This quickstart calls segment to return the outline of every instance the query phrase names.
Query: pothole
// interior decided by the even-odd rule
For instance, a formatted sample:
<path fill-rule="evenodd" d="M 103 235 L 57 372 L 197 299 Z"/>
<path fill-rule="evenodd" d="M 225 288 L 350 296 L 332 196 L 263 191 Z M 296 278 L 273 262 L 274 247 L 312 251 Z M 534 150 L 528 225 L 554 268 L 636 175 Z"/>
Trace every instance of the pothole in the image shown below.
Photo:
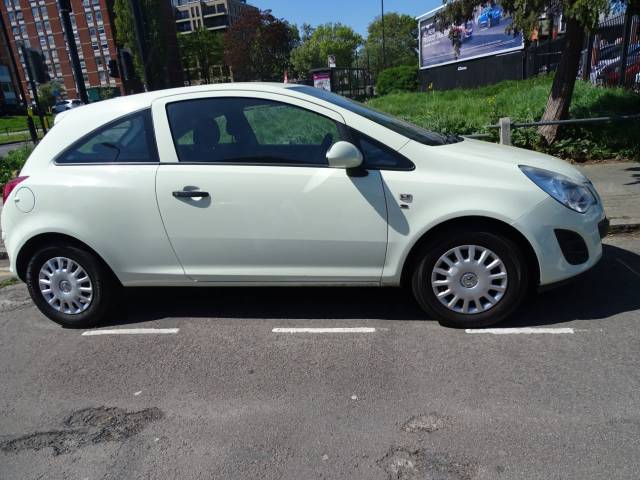
<path fill-rule="evenodd" d="M 411 417 L 402 427 L 402 430 L 412 433 L 423 432 L 432 433 L 445 427 L 449 422 L 449 417 L 441 416 L 436 413 L 429 413 L 431 414 Z"/>
<path fill-rule="evenodd" d="M 7 440 L 0 443 L 0 452 L 15 453 L 26 450 L 41 450 L 45 448 L 52 448 L 54 455 L 72 452 L 86 445 L 112 441 L 122 441 L 139 433 L 151 422 L 163 417 L 162 411 L 155 407 L 133 412 L 128 412 L 120 408 L 99 407 L 82 409 L 74 412 L 63 421 L 65 429 L 34 433 Z"/>
<path fill-rule="evenodd" d="M 455 460 L 444 454 L 434 454 L 421 449 L 413 450 L 397 447 L 393 447 L 382 459 L 378 461 L 378 465 L 386 472 L 389 480 L 470 480 L 477 470 L 476 464 L 472 462 Z"/>

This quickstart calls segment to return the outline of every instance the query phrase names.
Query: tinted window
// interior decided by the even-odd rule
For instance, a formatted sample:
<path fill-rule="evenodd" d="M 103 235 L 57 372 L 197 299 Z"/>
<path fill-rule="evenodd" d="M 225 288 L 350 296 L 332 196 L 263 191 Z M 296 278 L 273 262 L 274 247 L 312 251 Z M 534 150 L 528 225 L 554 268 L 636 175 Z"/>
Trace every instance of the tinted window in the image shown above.
<path fill-rule="evenodd" d="M 308 86 L 296 85 L 288 88 L 326 101 L 364 117 L 408 138 L 424 144 L 434 146 L 455 143 L 464 140 L 460 137 L 455 135 L 444 135 L 426 130 L 410 123 L 392 116 L 364 106 L 363 104 L 353 101 L 339 95 L 320 89 Z"/>
<path fill-rule="evenodd" d="M 364 157 L 364 162 L 365 168 L 377 169 L 400 170 L 412 170 L 414 167 L 413 163 L 401 155 L 395 152 L 376 141 L 367 138 L 363 136 L 358 136 L 357 141 L 358 145 Z"/>
<path fill-rule="evenodd" d="M 326 165 L 326 153 L 333 143 L 341 139 L 340 132 L 335 122 L 319 114 L 291 105 L 274 101 L 246 98 L 209 98 L 172 103 L 166 106 L 173 139 L 180 162 L 239 163 L 313 165 Z"/>
<path fill-rule="evenodd" d="M 135 163 L 158 162 L 155 146 L 155 142 L 150 111 L 146 110 L 123 117 L 88 135 L 75 144 L 57 159 L 57 163 Z"/>

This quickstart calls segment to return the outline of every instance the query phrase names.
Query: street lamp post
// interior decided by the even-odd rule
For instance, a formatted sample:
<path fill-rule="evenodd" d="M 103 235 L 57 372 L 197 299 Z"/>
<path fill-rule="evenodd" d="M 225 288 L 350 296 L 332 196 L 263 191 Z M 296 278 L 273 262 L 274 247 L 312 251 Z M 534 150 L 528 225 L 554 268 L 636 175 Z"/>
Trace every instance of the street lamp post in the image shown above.
<path fill-rule="evenodd" d="M 386 51 L 385 34 L 384 13 L 384 0 L 381 0 L 381 18 L 382 34 L 383 66 L 385 69 L 387 64 L 386 57 Z"/>

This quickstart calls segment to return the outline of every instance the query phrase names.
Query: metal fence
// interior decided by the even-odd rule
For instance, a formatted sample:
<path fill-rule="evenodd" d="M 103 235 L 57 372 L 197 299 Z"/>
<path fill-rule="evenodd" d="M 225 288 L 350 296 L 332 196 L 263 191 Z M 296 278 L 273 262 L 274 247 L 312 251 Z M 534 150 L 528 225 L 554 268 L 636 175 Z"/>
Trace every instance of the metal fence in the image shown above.
<path fill-rule="evenodd" d="M 595 84 L 610 86 L 622 86 L 635 89 L 640 89 L 640 39 L 639 35 L 640 19 L 638 15 L 620 15 L 604 21 L 590 38 L 585 52 L 583 64 L 588 67 L 588 77 L 583 69 L 583 78 L 589 78 Z"/>
<path fill-rule="evenodd" d="M 640 90 L 640 17 L 636 15 L 621 14 L 604 20 L 592 34 L 587 38 L 583 49 L 579 74 L 580 78 L 591 81 L 593 84 L 607 86 L 623 86 L 630 89 Z M 525 78 L 544 73 L 548 73 L 556 70 L 565 44 L 565 37 L 555 39 L 530 46 L 527 50 L 525 56 Z"/>

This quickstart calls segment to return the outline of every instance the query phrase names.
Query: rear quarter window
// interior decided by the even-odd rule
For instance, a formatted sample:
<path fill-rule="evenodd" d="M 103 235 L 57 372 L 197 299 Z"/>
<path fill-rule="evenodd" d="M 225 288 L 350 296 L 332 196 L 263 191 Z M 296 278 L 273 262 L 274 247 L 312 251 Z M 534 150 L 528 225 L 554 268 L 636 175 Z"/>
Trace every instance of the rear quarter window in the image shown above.
<path fill-rule="evenodd" d="M 146 109 L 120 118 L 106 125 L 83 137 L 62 153 L 55 161 L 59 164 L 87 164 L 110 163 L 155 163 L 159 161 L 156 147 L 150 110 Z"/>

